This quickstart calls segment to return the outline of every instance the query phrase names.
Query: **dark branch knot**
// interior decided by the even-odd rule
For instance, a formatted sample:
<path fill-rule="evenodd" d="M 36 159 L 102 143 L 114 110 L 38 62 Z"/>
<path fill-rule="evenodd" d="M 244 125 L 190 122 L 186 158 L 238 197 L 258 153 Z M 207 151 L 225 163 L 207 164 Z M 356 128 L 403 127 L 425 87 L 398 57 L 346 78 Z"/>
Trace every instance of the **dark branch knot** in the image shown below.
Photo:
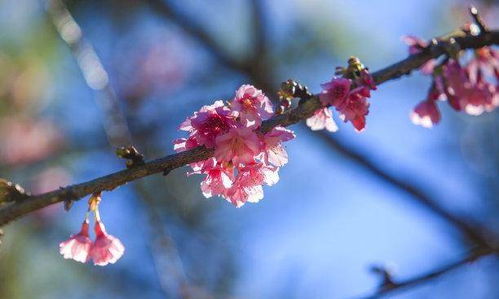
<path fill-rule="evenodd" d="M 126 146 L 116 149 L 116 155 L 121 158 L 126 159 L 126 166 L 128 169 L 143 165 L 145 164 L 144 157 L 135 147 L 130 145 L 131 146 Z"/>

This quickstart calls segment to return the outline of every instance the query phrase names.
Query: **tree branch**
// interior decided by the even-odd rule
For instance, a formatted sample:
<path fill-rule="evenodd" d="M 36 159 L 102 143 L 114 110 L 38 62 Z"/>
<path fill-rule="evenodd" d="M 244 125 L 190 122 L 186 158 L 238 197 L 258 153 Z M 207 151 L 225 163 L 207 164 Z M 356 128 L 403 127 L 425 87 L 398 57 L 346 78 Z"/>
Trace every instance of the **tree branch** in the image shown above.
<path fill-rule="evenodd" d="M 14 203 L 0 209 L 0 226 L 7 224 L 17 218 L 42 208 L 68 199 L 75 200 L 96 192 L 112 190 L 117 187 L 137 179 L 167 170 L 172 170 L 191 163 L 207 159 L 213 155 L 214 150 L 203 147 L 198 147 L 187 151 L 170 155 L 133 168 L 119 171 L 93 180 L 35 196 L 31 196 L 26 199 Z M 377 84 L 381 84 L 389 80 L 397 78 L 416 69 L 430 59 L 435 58 L 445 53 L 441 45 L 435 44 L 423 53 L 412 55 L 407 58 L 373 74 Z M 321 105 L 317 94 L 286 113 L 274 117 L 262 123 L 261 132 L 267 132 L 277 126 L 288 126 L 310 117 Z M 462 49 L 469 48 L 476 48 L 499 43 L 499 31 L 493 31 L 477 36 L 468 35 L 454 38 Z"/>
<path fill-rule="evenodd" d="M 485 249 L 479 248 L 469 252 L 465 257 L 457 261 L 439 268 L 412 278 L 406 280 L 400 281 L 395 281 L 391 284 L 386 287 L 382 287 L 376 292 L 366 297 L 360 297 L 366 299 L 372 299 L 381 297 L 401 290 L 410 287 L 423 284 L 441 276 L 464 265 L 471 263 L 483 257 L 493 254 L 497 254 L 499 252 L 489 249 Z"/>

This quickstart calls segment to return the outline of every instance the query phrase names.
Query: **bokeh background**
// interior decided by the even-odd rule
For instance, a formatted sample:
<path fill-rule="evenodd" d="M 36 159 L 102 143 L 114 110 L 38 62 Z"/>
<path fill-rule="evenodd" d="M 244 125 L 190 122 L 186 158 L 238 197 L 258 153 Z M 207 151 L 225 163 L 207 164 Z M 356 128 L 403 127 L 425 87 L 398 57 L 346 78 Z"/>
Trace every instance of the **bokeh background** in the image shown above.
<path fill-rule="evenodd" d="M 238 210 L 220 198 L 204 199 L 199 189 L 200 176 L 185 177 L 186 168 L 175 170 L 166 177 L 157 174 L 104 194 L 100 211 L 110 233 L 122 239 L 127 251 L 118 263 L 104 268 L 65 260 L 58 253 L 58 243 L 79 229 L 86 207 L 85 200 L 76 202 L 70 212 L 64 212 L 61 205 L 51 206 L 5 227 L 0 250 L 0 298 L 177 298 L 188 294 L 193 298 L 352 298 L 372 294 L 380 284 L 380 278 L 369 269 L 375 264 L 390 268 L 397 279 L 409 278 L 462 258 L 470 247 L 459 232 L 403 190 L 385 180 L 347 153 L 356 153 L 391 176 L 415 186 L 446 209 L 466 219 L 471 219 L 493 230 L 499 228 L 499 122 L 498 111 L 474 117 L 443 107 L 443 120 L 437 127 L 426 129 L 412 125 L 408 117 L 411 108 L 426 95 L 430 79 L 417 73 L 401 80 L 388 82 L 373 93 L 366 132 L 356 133 L 350 124 L 339 123 L 340 131 L 332 135 L 314 133 L 301 125 L 293 126 L 298 138 L 286 144 L 291 162 L 280 170 L 281 180 L 276 186 L 265 188 L 265 197 L 259 204 L 247 204 Z M 427 39 L 446 33 L 468 21 L 467 2 L 426 0 L 394 1 L 340 1 L 326 0 L 260 1 L 256 6 L 249 0 L 176 1 L 148 0 L 67 1 L 63 2 L 83 31 L 85 40 L 70 49 L 67 43 L 78 42 L 76 27 L 60 27 L 71 22 L 61 6 L 37 0 L 1 0 L 0 5 L 0 176 L 20 184 L 34 194 L 101 176 L 122 169 L 125 163 L 114 155 L 114 148 L 129 137 L 148 160 L 173 153 L 171 140 L 185 135 L 177 130 L 178 125 L 195 110 L 218 99 L 230 99 L 240 84 L 252 83 L 274 97 L 280 82 L 292 77 L 316 92 L 332 76 L 335 66 L 344 64 L 350 55 L 358 56 L 373 72 L 407 56 L 407 48 L 399 38 L 410 33 Z M 499 298 L 499 262 L 496 257 L 486 257 L 427 283 L 395 294 L 392 298 Z M 498 7 L 493 1 L 476 2 L 489 26 L 499 26 Z M 216 46 L 206 48 L 206 41 L 185 29 L 185 25 L 204 30 Z M 252 58 L 251 64 L 238 63 Z M 114 123 L 127 123 L 127 129 Z M 232 65 L 223 59 L 231 56 Z"/>

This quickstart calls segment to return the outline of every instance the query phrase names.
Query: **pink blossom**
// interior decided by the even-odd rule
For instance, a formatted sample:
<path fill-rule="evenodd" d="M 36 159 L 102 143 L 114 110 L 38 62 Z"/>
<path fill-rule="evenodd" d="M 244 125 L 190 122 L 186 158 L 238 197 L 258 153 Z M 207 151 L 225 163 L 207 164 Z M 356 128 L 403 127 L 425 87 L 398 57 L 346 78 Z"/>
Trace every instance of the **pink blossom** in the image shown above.
<path fill-rule="evenodd" d="M 286 151 L 282 143 L 283 142 L 291 140 L 295 138 L 295 134 L 291 131 L 282 127 L 274 127 L 270 132 L 266 133 L 263 137 L 263 159 L 267 165 L 273 165 L 277 167 L 280 167 L 288 163 L 288 156 Z"/>
<path fill-rule="evenodd" d="M 236 125 L 235 117 L 230 109 L 223 105 L 223 101 L 216 101 L 213 105 L 207 106 L 203 106 L 199 111 L 194 113 L 194 115 L 186 119 L 180 126 L 180 130 L 188 131 L 190 134 L 189 143 L 184 144 L 183 147 L 187 149 L 194 145 L 203 145 L 209 148 L 214 148 L 216 136 L 223 134 Z M 179 149 L 182 148 L 182 143 L 177 142 Z"/>
<path fill-rule="evenodd" d="M 478 71 L 480 70 L 487 75 L 495 76 L 496 81 L 499 80 L 498 76 L 499 70 L 499 50 L 494 49 L 490 47 L 483 47 L 475 50 L 475 55 L 474 59 L 471 59 L 466 68 L 470 76 L 470 81 L 475 81 L 474 79 Z"/>
<path fill-rule="evenodd" d="M 417 37 L 413 36 L 403 36 L 402 39 L 409 47 L 409 54 L 412 55 L 418 54 L 422 52 L 429 44 L 429 43 Z M 432 73 L 433 73 L 434 68 L 437 64 L 436 60 L 434 59 L 430 59 L 424 64 L 420 67 L 420 71 L 424 74 L 428 75 Z"/>
<path fill-rule="evenodd" d="M 329 108 L 325 107 L 324 108 L 317 110 L 314 115 L 306 120 L 306 122 L 307 126 L 311 128 L 313 131 L 326 129 L 330 132 L 335 132 L 339 129 L 338 128 L 333 118 L 332 119 L 332 114 Z"/>
<path fill-rule="evenodd" d="M 373 77 L 372 76 L 368 71 L 367 68 L 365 68 L 360 71 L 360 77 L 358 81 L 358 85 L 361 86 L 365 86 L 371 89 L 372 90 L 376 90 L 377 88 L 376 84 Z"/>
<path fill-rule="evenodd" d="M 369 111 L 369 104 L 367 101 L 367 99 L 370 95 L 369 89 L 364 86 L 356 88 L 350 92 L 347 98 L 342 105 L 335 107 L 340 113 L 340 115 L 344 122 L 350 121 L 353 125 L 356 130 L 360 132 L 365 128 L 365 124 L 366 122 L 365 118 Z"/>
<path fill-rule="evenodd" d="M 238 128 L 232 128 L 226 133 L 217 137 L 216 139 L 215 158 L 220 162 L 231 162 L 235 164 L 244 163 L 250 163 L 254 161 L 254 157 L 260 152 L 260 146 L 258 137 L 254 131 L 251 128 L 242 127 Z"/>
<path fill-rule="evenodd" d="M 495 86 L 484 80 L 481 68 L 473 69 L 472 68 L 473 74 L 470 74 L 470 70 L 462 68 L 458 62 L 454 60 L 450 60 L 443 68 L 443 73 L 445 85 L 445 89 L 444 91 L 451 106 L 457 110 L 463 110 L 467 113 L 473 115 L 478 115 L 487 110 L 491 111 L 494 107 Z"/>
<path fill-rule="evenodd" d="M 256 203 L 263 198 L 263 191 L 262 184 L 272 185 L 278 182 L 279 178 L 278 173 L 278 168 L 266 166 L 261 163 L 253 163 L 238 169 L 238 174 L 232 187 L 225 193 L 225 198 L 237 207 L 241 207 L 246 202 Z"/>
<path fill-rule="evenodd" d="M 68 240 L 60 243 L 60 254 L 66 259 L 72 259 L 79 262 L 84 263 L 89 259 L 89 253 L 91 249 L 92 243 L 89 237 L 89 233 L 88 231 L 89 227 L 89 223 L 87 219 L 82 223 L 81 229 L 79 233 L 71 236 Z"/>
<path fill-rule="evenodd" d="M 243 85 L 236 91 L 236 95 L 230 104 L 232 111 L 237 112 L 241 123 L 247 127 L 257 127 L 261 125 L 262 120 L 265 120 L 269 118 L 273 115 L 273 109 L 272 104 L 268 98 L 264 95 L 262 91 L 251 85 Z"/>
<path fill-rule="evenodd" d="M 414 124 L 429 128 L 436 124 L 440 121 L 441 116 L 437 106 L 436 105 L 436 101 L 440 99 L 442 95 L 441 89 L 441 85 L 438 80 L 433 83 L 427 95 L 427 99 L 419 103 L 410 114 L 411 119 Z"/>
<path fill-rule="evenodd" d="M 424 127 L 429 128 L 436 124 L 440 121 L 440 113 L 436 105 L 436 102 L 432 100 L 426 100 L 419 103 L 414 109 L 411 113 L 410 117 L 413 123 L 417 125 L 420 125 Z"/>
<path fill-rule="evenodd" d="M 342 104 L 346 98 L 350 90 L 351 84 L 351 80 L 344 78 L 333 78 L 332 80 L 320 85 L 323 89 L 319 97 L 323 105 L 327 106 L 328 105 L 338 106 Z"/>
<path fill-rule="evenodd" d="M 214 195 L 222 195 L 226 193 L 228 189 L 232 186 L 234 178 L 234 170 L 232 166 L 228 165 L 222 166 L 222 164 L 217 162 L 215 158 L 210 158 L 204 162 L 202 167 L 199 171 L 199 173 L 207 174 L 205 178 L 201 183 L 201 189 L 203 194 L 206 198 L 210 198 Z"/>
<path fill-rule="evenodd" d="M 123 254 L 125 249 L 123 245 L 119 239 L 111 235 L 107 234 L 104 224 L 100 220 L 96 220 L 94 229 L 96 236 L 95 242 L 91 248 L 89 256 L 93 261 L 95 265 L 104 266 L 110 263 L 112 264 L 116 262 Z"/>

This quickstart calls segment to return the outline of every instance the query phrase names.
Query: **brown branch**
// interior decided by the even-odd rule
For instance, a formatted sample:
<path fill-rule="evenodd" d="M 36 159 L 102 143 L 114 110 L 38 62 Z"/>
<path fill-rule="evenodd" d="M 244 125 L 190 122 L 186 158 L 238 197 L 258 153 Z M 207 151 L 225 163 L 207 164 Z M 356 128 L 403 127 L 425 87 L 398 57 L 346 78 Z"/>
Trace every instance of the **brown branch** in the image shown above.
<path fill-rule="evenodd" d="M 386 295 L 411 287 L 419 285 L 426 283 L 443 275 L 464 265 L 469 264 L 483 257 L 493 254 L 497 254 L 499 252 L 489 249 L 483 249 L 479 248 L 469 252 L 465 257 L 457 261 L 439 268 L 412 278 L 400 281 L 394 281 L 390 284 L 385 287 L 382 287 L 375 293 L 365 297 L 360 298 L 366 299 L 370 299 L 379 298 Z"/>
<path fill-rule="evenodd" d="M 70 199 L 81 198 L 92 193 L 112 190 L 117 187 L 137 179 L 167 170 L 172 170 L 188 164 L 206 159 L 212 156 L 214 151 L 203 147 L 198 147 L 191 150 L 167 156 L 134 168 L 119 171 L 93 180 L 39 195 L 33 196 L 21 201 L 16 202 L 0 209 L 0 226 L 4 225 L 19 217 L 42 208 L 65 200 L 70 197 Z M 445 53 L 441 45 L 435 44 L 423 53 L 411 56 L 373 74 L 378 85 L 391 79 L 397 78 L 416 69 L 427 61 Z M 276 126 L 289 126 L 309 117 L 322 106 L 316 94 L 308 100 L 303 102 L 297 107 L 284 114 L 276 116 L 266 121 L 262 125 L 261 131 L 266 132 Z M 492 31 L 478 36 L 466 35 L 455 39 L 462 49 L 469 48 L 476 48 L 499 43 L 499 31 Z"/>

